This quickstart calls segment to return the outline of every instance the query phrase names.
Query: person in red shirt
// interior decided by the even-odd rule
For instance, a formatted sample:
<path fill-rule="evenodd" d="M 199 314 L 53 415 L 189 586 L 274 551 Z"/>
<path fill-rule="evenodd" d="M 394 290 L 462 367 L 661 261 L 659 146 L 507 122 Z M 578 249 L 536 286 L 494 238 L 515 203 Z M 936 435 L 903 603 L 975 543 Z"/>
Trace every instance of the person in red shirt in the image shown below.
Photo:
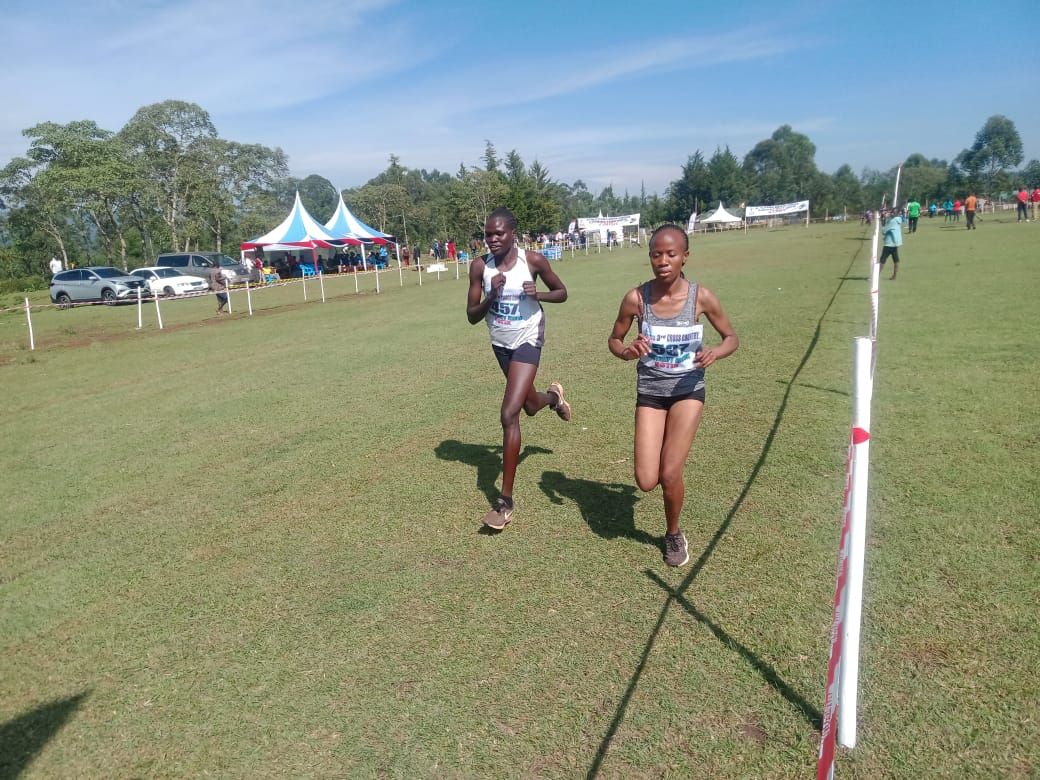
<path fill-rule="evenodd" d="M 960 222 L 960 216 L 963 206 L 962 202 L 959 198 L 955 200 L 953 208 L 954 210 L 954 222 Z"/>
<path fill-rule="evenodd" d="M 1030 198 L 1032 203 L 1032 210 L 1033 212 L 1032 217 L 1035 222 L 1037 219 L 1037 211 L 1040 206 L 1040 187 L 1035 187 L 1031 194 Z"/>
<path fill-rule="evenodd" d="M 1029 215 L 1028 208 L 1029 196 L 1026 190 L 1025 186 L 1021 186 L 1016 196 L 1017 204 L 1017 222 L 1029 221 L 1028 217 Z"/>

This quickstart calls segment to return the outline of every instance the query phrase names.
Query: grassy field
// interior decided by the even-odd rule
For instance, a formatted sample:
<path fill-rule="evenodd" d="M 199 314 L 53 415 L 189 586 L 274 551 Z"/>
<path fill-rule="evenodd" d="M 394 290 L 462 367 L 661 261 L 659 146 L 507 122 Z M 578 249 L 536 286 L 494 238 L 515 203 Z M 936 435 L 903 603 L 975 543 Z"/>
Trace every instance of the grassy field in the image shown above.
<path fill-rule="evenodd" d="M 525 449 L 517 480 L 517 515 L 505 533 L 487 536 L 478 526 L 499 474 L 501 380 L 482 325 L 466 325 L 463 281 L 385 274 L 380 296 L 348 279 L 329 280 L 326 304 L 297 286 L 258 292 L 255 315 L 214 316 L 210 299 L 165 303 L 163 332 L 148 311 L 141 331 L 134 306 L 36 312 L 38 351 L 27 351 L 24 313 L 0 314 L 3 511 L 0 517 L 0 777 L 28 776 L 807 777 L 814 772 L 823 698 L 848 431 L 852 337 L 867 334 L 869 233 L 855 224 L 697 237 L 689 273 L 718 293 L 741 337 L 742 349 L 710 370 L 705 420 L 688 465 L 685 522 L 692 564 L 670 571 L 660 560 L 661 494 L 638 494 L 631 475 L 634 368 L 609 356 L 605 340 L 624 291 L 649 275 L 643 249 L 567 259 L 558 266 L 571 300 L 548 309 L 548 340 L 538 381 L 561 380 L 576 411 L 570 425 L 547 413 L 522 422 Z M 838 758 L 839 777 L 1032 777 L 1040 770 L 1038 598 L 1037 257 L 1040 227 L 987 218 L 974 233 L 927 220 L 906 241 L 899 280 L 883 283 L 871 453 L 871 493 L 857 749 Z"/>

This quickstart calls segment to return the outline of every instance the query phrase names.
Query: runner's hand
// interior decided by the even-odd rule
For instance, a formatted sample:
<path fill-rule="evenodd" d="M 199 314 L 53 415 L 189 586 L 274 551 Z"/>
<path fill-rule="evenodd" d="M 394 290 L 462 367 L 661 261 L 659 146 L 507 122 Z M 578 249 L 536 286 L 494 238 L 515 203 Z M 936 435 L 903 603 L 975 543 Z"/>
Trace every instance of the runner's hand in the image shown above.
<path fill-rule="evenodd" d="M 716 361 L 716 356 L 713 349 L 709 348 L 703 348 L 695 353 L 695 367 L 700 368 L 706 368 L 711 365 Z"/>
<path fill-rule="evenodd" d="M 491 286 L 491 290 L 487 297 L 491 298 L 497 298 L 503 287 L 506 281 L 505 275 L 501 273 L 497 273 L 490 281 Z"/>
<path fill-rule="evenodd" d="M 537 289 L 535 281 L 525 281 L 523 284 L 523 290 L 526 296 L 533 298 L 537 298 Z"/>
<path fill-rule="evenodd" d="M 635 355 L 630 359 L 638 359 L 651 353 L 651 346 L 649 340 L 644 334 L 641 334 L 625 348 L 626 353 L 630 350 Z"/>

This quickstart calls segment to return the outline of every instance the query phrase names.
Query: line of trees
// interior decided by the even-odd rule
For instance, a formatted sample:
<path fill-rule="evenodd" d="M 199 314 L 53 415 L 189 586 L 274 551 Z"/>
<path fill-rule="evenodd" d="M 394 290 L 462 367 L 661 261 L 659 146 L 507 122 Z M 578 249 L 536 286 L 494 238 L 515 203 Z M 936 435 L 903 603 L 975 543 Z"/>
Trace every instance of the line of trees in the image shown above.
<path fill-rule="evenodd" d="M 158 252 L 175 249 L 236 250 L 240 242 L 268 230 L 285 216 L 298 190 L 305 206 L 320 221 L 332 215 L 340 193 L 324 176 L 289 177 L 287 155 L 280 149 L 222 139 L 206 111 L 191 102 L 169 101 L 142 107 L 119 132 L 107 131 L 88 119 L 62 125 L 46 121 L 24 131 L 29 149 L 0 170 L 0 279 L 40 275 L 51 255 L 76 264 L 101 263 L 125 267 L 151 262 Z M 365 221 L 412 244 L 427 246 L 434 238 L 464 240 L 480 235 L 487 214 L 500 204 L 512 208 L 525 232 L 556 232 L 577 216 L 642 212 L 644 224 L 681 221 L 720 202 L 768 204 L 810 199 L 814 216 L 862 211 L 879 203 L 884 192 L 891 192 L 896 166 L 886 171 L 866 169 L 858 175 L 846 164 L 830 175 L 816 169 L 814 143 L 785 124 L 740 159 L 722 145 L 708 158 L 699 150 L 690 155 L 663 194 L 616 194 L 611 185 L 594 194 L 581 179 L 569 184 L 556 181 L 537 159 L 527 165 L 515 149 L 502 156 L 488 139 L 478 166 L 461 165 L 455 173 L 406 167 L 392 154 L 386 169 L 363 185 L 343 192 L 347 204 Z M 1021 171 L 1022 143 L 1013 121 L 1001 115 L 989 118 L 970 147 L 949 162 L 914 153 L 905 160 L 901 192 L 925 202 L 973 191 L 994 197 L 1019 185 L 1040 186 L 1040 163 L 1032 159 Z"/>

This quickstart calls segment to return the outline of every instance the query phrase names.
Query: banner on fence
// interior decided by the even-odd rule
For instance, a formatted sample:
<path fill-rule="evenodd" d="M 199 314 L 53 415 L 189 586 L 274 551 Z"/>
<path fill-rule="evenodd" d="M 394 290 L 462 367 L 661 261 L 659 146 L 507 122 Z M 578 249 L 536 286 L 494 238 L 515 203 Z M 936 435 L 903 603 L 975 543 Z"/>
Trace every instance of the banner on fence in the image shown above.
<path fill-rule="evenodd" d="M 576 221 L 580 230 L 599 232 L 602 243 L 607 243 L 608 231 L 614 232 L 615 238 L 620 239 L 625 227 L 638 227 L 640 223 L 640 213 L 611 217 L 605 217 L 601 216 L 585 218 L 580 218 Z"/>
<path fill-rule="evenodd" d="M 746 218 L 751 218 L 765 216 L 777 216 L 789 214 L 798 213 L 809 210 L 809 200 L 766 206 L 747 206 L 745 214 Z"/>

